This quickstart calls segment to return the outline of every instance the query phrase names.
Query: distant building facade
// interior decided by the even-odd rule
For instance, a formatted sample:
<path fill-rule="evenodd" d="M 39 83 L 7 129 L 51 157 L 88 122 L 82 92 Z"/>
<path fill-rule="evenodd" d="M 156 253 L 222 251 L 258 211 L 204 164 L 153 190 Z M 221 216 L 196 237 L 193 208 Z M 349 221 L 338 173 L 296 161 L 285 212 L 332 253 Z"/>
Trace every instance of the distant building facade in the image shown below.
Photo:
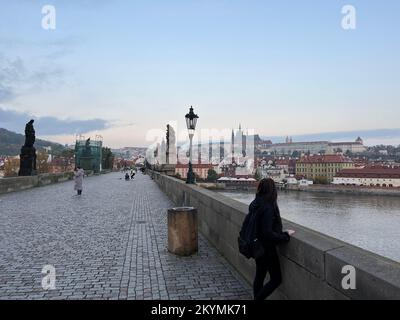
<path fill-rule="evenodd" d="M 291 156 L 295 152 L 302 154 L 317 154 L 326 150 L 327 150 L 329 143 L 328 141 L 317 141 L 313 142 L 299 142 L 277 143 L 273 144 L 262 150 L 264 152 L 275 155 L 284 156 Z"/>
<path fill-rule="evenodd" d="M 400 187 L 400 167 L 393 168 L 387 167 L 365 167 L 367 168 L 351 169 L 343 169 L 334 177 L 333 184 L 342 185 L 368 186 L 375 187 Z"/>
<path fill-rule="evenodd" d="M 207 179 L 208 175 L 208 171 L 209 169 L 213 169 L 215 170 L 213 165 L 211 164 L 193 164 L 192 167 L 193 167 L 193 171 L 199 178 L 204 180 Z M 188 173 L 188 168 L 189 168 L 188 164 L 182 164 L 178 163 L 175 167 L 175 174 L 180 176 L 182 178 L 186 178 Z"/>
<path fill-rule="evenodd" d="M 287 177 L 287 172 L 285 172 L 285 169 L 279 166 L 272 166 L 266 165 L 268 166 L 262 166 L 258 167 L 256 173 L 258 177 L 262 179 L 265 178 L 270 178 L 274 180 L 276 182 L 280 182 Z"/>
<path fill-rule="evenodd" d="M 296 163 L 296 175 L 308 179 L 321 182 L 324 181 L 328 183 L 332 182 L 337 173 L 344 169 L 353 168 L 354 166 L 352 161 L 342 155 L 312 155 L 301 157 Z"/>
<path fill-rule="evenodd" d="M 54 157 L 49 164 L 49 172 L 51 173 L 55 173 L 70 172 L 74 170 L 75 162 L 73 158 L 64 157 L 58 156 L 60 157 Z"/>
<path fill-rule="evenodd" d="M 261 139 L 259 135 L 257 134 L 255 135 L 254 136 L 254 143 L 255 147 L 257 150 L 269 148 L 273 143 L 271 140 L 265 140 Z"/>
<path fill-rule="evenodd" d="M 367 149 L 363 144 L 363 140 L 359 137 L 353 142 L 334 142 L 324 141 L 302 142 L 293 142 L 292 138 L 287 137 L 285 143 L 279 143 L 268 145 L 261 149 L 261 151 L 271 154 L 282 156 L 290 156 L 296 152 L 300 154 L 328 154 L 345 153 L 350 152 L 354 154 L 365 152 Z"/>
<path fill-rule="evenodd" d="M 241 178 L 226 177 L 222 177 L 217 180 L 217 183 L 221 183 L 225 184 L 226 187 L 256 187 L 258 183 L 256 179 L 250 177 L 248 178 L 241 177 Z"/>
<path fill-rule="evenodd" d="M 363 140 L 359 137 L 358 137 L 355 142 L 344 142 L 330 143 L 328 144 L 327 153 L 330 154 L 334 154 L 338 152 L 341 152 L 345 154 L 349 152 L 353 154 L 362 153 L 366 151 L 367 151 L 367 149 L 363 144 Z"/>

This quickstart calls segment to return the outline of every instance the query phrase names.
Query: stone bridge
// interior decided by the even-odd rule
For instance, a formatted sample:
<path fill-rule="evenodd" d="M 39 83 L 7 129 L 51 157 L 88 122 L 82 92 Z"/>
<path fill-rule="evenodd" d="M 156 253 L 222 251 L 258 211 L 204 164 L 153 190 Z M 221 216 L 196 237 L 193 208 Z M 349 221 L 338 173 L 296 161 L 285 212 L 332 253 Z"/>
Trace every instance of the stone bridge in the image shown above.
<path fill-rule="evenodd" d="M 238 232 L 247 211 L 247 206 L 219 194 L 156 172 L 149 172 L 150 176 L 138 174 L 133 181 L 125 181 L 121 172 L 85 178 L 82 197 L 75 195 L 72 181 L 54 184 L 69 179 L 67 175 L 20 178 L 0 180 L 0 299 L 252 299 L 250 284 L 254 275 L 254 262 L 244 258 L 238 253 L 237 242 Z M 400 264 L 390 260 L 284 220 L 285 227 L 295 229 L 296 233 L 289 244 L 279 247 L 284 282 L 271 298 L 276 299 L 400 299 Z M 199 253 L 190 257 L 177 257 L 167 252 L 167 209 L 175 206 L 189 205 L 198 208 L 200 234 Z M 42 286 L 43 267 L 51 265 L 55 268 L 56 281 L 54 290 L 44 290 Z M 356 288 L 346 288 L 341 284 L 350 267 L 355 271 Z M 1 194 L 26 188 L 32 188 L 24 191 Z"/>
<path fill-rule="evenodd" d="M 167 209 L 175 206 L 149 177 L 139 173 L 133 181 L 125 181 L 121 172 L 85 178 L 83 195 L 79 197 L 75 195 L 72 181 L 0 195 L 0 299 L 251 299 L 250 286 L 204 237 L 200 235 L 199 254 L 189 257 L 177 257 L 167 252 Z M 42 268 L 48 265 L 54 266 L 56 278 L 55 290 L 43 290 L 42 285 Z M 13 185 L 20 189 L 24 187 L 24 178 L 16 178 Z M 33 187 L 38 184 L 29 177 L 28 186 Z"/>

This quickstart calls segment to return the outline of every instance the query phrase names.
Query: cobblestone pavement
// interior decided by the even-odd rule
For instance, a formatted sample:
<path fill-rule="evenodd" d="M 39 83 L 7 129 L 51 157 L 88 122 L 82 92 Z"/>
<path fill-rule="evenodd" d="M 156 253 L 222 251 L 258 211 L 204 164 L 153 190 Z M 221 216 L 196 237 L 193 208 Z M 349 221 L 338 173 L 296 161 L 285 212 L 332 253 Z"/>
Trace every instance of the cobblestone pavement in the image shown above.
<path fill-rule="evenodd" d="M 134 181 L 124 181 L 121 172 L 85 178 L 83 195 L 79 197 L 74 194 L 72 181 L 0 196 L 0 299 L 251 299 L 250 287 L 200 234 L 199 253 L 191 257 L 177 257 L 167 252 L 167 208 L 174 206 L 150 178 L 139 173 Z M 43 290 L 42 285 L 42 268 L 46 265 L 54 265 L 56 273 L 55 290 Z"/>

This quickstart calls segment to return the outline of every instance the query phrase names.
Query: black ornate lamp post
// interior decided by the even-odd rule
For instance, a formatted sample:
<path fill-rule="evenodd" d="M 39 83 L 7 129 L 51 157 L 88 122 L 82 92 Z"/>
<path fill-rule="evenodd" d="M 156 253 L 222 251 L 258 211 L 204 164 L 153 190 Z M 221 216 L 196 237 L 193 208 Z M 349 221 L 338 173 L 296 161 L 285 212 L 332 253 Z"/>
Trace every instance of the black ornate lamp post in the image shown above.
<path fill-rule="evenodd" d="M 188 171 L 186 183 L 189 184 L 195 184 L 195 175 L 193 171 L 192 162 L 192 141 L 197 123 L 198 115 L 194 114 L 193 107 L 191 106 L 188 114 L 186 114 L 185 119 L 186 117 L 186 122 L 189 135 L 190 142 L 189 157 L 189 169 Z"/>

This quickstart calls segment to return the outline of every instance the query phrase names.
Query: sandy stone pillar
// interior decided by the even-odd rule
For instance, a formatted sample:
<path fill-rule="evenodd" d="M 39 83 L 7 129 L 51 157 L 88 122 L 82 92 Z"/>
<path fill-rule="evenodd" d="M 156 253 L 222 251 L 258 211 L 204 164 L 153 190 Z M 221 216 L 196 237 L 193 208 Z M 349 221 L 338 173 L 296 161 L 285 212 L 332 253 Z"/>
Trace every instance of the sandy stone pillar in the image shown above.
<path fill-rule="evenodd" d="M 198 251 L 198 224 L 197 209 L 190 207 L 181 207 L 177 208 L 173 208 L 168 210 L 168 249 L 171 253 L 182 256 L 188 256 L 193 254 Z"/>

